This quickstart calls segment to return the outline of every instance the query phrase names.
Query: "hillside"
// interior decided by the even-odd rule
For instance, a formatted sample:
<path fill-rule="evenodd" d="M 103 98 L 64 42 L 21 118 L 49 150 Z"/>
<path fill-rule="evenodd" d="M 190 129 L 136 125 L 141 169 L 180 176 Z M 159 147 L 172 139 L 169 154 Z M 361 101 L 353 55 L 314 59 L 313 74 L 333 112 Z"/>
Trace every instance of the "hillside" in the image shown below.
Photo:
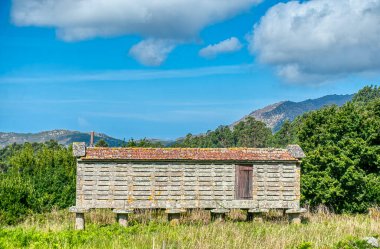
<path fill-rule="evenodd" d="M 231 125 L 232 126 L 245 119 L 250 116 L 258 120 L 263 122 L 274 131 L 278 131 L 285 120 L 294 120 L 297 116 L 301 115 L 306 112 L 319 109 L 326 105 L 330 105 L 334 104 L 340 106 L 352 99 L 353 95 L 328 95 L 323 97 L 315 99 L 310 99 L 300 102 L 284 101 L 273 104 L 252 112 L 246 116 Z"/>
<path fill-rule="evenodd" d="M 252 112 L 230 126 L 231 128 L 239 122 L 246 119 L 249 116 L 263 122 L 274 131 L 278 131 L 285 120 L 293 120 L 298 116 L 306 112 L 319 109 L 324 106 L 335 104 L 340 106 L 352 99 L 353 95 L 329 95 L 316 99 L 310 99 L 300 102 L 284 101 L 273 104 Z M 86 141 L 88 144 L 90 140 L 90 133 L 76 131 L 62 130 L 54 130 L 50 131 L 45 131 L 37 133 L 8 133 L 0 132 L 0 149 L 10 144 L 15 143 L 21 144 L 27 142 L 44 142 L 53 139 L 64 145 L 68 145 L 74 142 Z M 123 141 L 106 135 L 101 133 L 95 133 L 95 142 L 103 138 L 111 147 L 120 146 Z M 160 142 L 165 146 L 171 145 L 172 141 L 165 141 L 154 139 L 147 139 L 152 142 Z"/>
<path fill-rule="evenodd" d="M 0 148 L 6 147 L 4 146 L 15 143 L 21 144 L 27 142 L 43 142 L 51 140 L 56 140 L 59 144 L 68 145 L 74 142 L 80 142 L 84 141 L 89 143 L 90 139 L 90 133 L 80 132 L 76 131 L 62 130 L 53 130 L 51 131 L 45 131 L 37 133 L 6 133 L 0 132 Z M 105 140 L 110 146 L 118 146 L 124 141 L 114 138 L 113 138 L 101 133 L 95 133 L 95 139 L 94 137 L 95 142 L 101 139 Z"/>

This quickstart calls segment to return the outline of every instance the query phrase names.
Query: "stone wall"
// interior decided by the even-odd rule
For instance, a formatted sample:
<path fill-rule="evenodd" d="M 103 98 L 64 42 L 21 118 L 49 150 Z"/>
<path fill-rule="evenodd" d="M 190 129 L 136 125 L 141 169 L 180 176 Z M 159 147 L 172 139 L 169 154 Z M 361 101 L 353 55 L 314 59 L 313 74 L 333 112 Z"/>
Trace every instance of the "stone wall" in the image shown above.
<path fill-rule="evenodd" d="M 223 163 L 217 164 L 204 162 L 200 164 L 180 162 L 153 163 L 149 162 L 117 162 L 95 161 L 83 161 L 79 159 L 77 166 L 77 193 L 76 206 L 87 208 L 209 208 L 285 208 L 299 208 L 299 168 L 295 162 L 269 162 L 265 163 L 253 162 L 253 200 L 235 200 L 235 163 Z"/>

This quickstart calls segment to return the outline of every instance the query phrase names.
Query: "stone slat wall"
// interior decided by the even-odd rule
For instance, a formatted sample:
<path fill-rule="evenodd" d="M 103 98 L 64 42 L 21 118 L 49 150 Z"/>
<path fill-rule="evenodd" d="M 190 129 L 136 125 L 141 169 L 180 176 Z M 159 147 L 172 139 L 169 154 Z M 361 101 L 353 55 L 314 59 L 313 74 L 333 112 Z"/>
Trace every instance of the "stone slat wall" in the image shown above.
<path fill-rule="evenodd" d="M 296 163 L 272 164 L 253 164 L 253 200 L 235 200 L 235 164 L 216 164 L 152 163 L 115 163 L 93 162 L 83 162 L 79 160 L 77 171 L 77 206 L 92 208 L 293 208 L 299 206 L 299 173 Z"/>

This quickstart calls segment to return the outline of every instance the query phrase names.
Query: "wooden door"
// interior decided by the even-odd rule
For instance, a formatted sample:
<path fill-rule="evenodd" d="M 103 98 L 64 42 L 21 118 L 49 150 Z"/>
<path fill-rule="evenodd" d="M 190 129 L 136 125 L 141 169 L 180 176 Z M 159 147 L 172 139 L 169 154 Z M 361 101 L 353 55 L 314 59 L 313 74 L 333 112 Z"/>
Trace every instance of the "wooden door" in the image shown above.
<path fill-rule="evenodd" d="M 252 166 L 242 165 L 236 165 L 236 180 L 235 178 L 236 184 L 235 191 L 236 199 L 252 199 L 252 182 L 253 174 L 252 176 L 253 171 L 253 167 Z"/>

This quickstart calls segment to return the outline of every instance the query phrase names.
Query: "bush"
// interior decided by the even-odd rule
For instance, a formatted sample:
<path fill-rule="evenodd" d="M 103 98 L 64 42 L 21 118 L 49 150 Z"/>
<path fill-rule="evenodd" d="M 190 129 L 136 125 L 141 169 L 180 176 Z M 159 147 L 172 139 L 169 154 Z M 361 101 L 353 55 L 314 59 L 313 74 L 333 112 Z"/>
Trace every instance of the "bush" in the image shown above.
<path fill-rule="evenodd" d="M 337 212 L 365 212 L 369 207 L 380 203 L 380 189 L 376 183 L 380 176 L 380 141 L 379 137 L 380 121 L 379 109 L 380 105 L 380 100 L 376 99 L 363 105 L 352 102 L 340 107 L 333 106 L 309 113 L 302 118 L 298 132 L 298 139 L 301 146 L 305 151 L 307 155 L 302 164 L 302 184 L 301 189 L 303 203 L 316 206 L 323 204 L 328 206 Z"/>
<path fill-rule="evenodd" d="M 304 242 L 300 244 L 297 248 L 298 249 L 312 249 L 313 247 L 311 242 Z"/>
<path fill-rule="evenodd" d="M 27 214 L 31 212 L 31 204 L 33 197 L 33 190 L 31 185 L 29 181 L 26 181 L 19 177 L 4 176 L 0 178 L 0 222 L 6 224 L 14 224 L 18 222 Z"/>
<path fill-rule="evenodd" d="M 377 248 L 368 243 L 366 240 L 355 238 L 350 237 L 346 239 L 341 241 L 334 245 L 334 249 L 372 249 Z"/>
<path fill-rule="evenodd" d="M 50 211 L 54 207 L 61 208 L 65 208 L 74 204 L 75 200 L 75 159 L 72 155 L 71 148 L 66 148 L 51 141 L 45 144 L 24 144 L 21 149 L 17 151 L 4 161 L 8 172 L 0 174 L 0 219 L 2 223 L 9 224 L 17 223 L 26 214 L 34 212 L 38 213 Z"/>

